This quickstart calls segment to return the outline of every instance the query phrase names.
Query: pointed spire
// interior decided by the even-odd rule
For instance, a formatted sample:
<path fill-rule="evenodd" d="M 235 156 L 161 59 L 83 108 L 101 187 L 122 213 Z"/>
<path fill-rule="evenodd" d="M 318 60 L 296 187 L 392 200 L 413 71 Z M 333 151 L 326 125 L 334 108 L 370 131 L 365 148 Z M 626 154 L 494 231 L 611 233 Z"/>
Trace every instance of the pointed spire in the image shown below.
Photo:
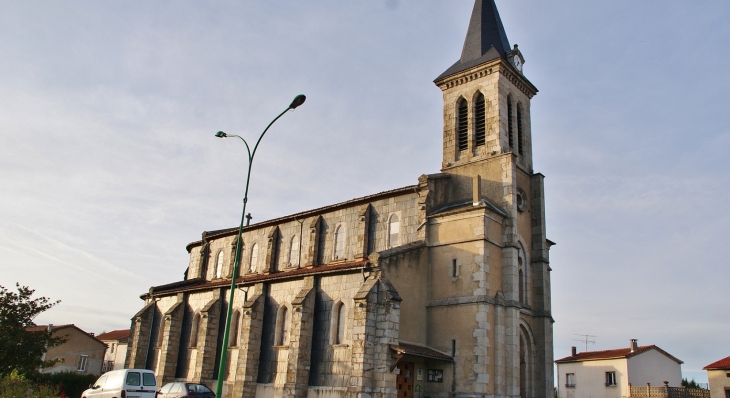
<path fill-rule="evenodd" d="M 465 70 L 480 64 L 501 57 L 507 60 L 507 54 L 511 49 L 500 17 L 494 0 L 476 0 L 475 3 L 460 60 L 437 78 L 436 80 Z"/>
<path fill-rule="evenodd" d="M 493 46 L 502 57 L 506 57 L 506 52 L 511 50 L 505 31 L 494 0 L 477 0 L 475 3 L 465 41 L 460 62 L 463 63 L 480 58 Z"/>

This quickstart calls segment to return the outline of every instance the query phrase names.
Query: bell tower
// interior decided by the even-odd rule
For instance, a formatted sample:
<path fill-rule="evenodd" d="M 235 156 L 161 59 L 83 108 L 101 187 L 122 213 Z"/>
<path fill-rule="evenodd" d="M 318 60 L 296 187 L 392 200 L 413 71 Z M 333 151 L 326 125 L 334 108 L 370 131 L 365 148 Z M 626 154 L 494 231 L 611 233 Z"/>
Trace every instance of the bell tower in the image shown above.
<path fill-rule="evenodd" d="M 532 171 L 532 156 L 530 110 L 530 100 L 539 90 L 523 75 L 524 58 L 517 45 L 511 46 L 493 0 L 476 0 L 460 59 L 433 82 L 443 91 L 444 109 L 443 156 L 442 171 L 458 166 L 475 162 L 506 153 L 512 153 L 518 166 L 528 172 Z"/>
<path fill-rule="evenodd" d="M 533 171 L 531 114 L 530 101 L 539 91 L 525 76 L 523 67 L 525 60 L 517 45 L 510 45 L 494 0 L 475 0 L 460 59 L 433 81 L 443 93 L 443 153 L 440 180 L 447 180 L 442 209 L 449 209 L 465 219 L 468 211 L 477 212 L 484 206 L 484 212 L 471 220 L 481 226 L 475 229 L 469 223 L 463 239 L 476 239 L 470 246 L 481 245 L 477 256 L 460 260 L 467 264 L 473 258 L 484 262 L 472 267 L 479 270 L 471 279 L 490 281 L 488 289 L 475 291 L 469 302 L 490 303 L 476 325 L 493 322 L 482 330 L 474 330 L 471 336 L 487 336 L 483 341 L 462 339 L 461 344 L 468 348 L 455 356 L 457 372 L 456 391 L 472 391 L 494 397 L 547 397 L 553 394 L 553 348 L 549 249 L 554 243 L 547 239 L 545 224 L 544 175 Z M 434 256 L 456 256 L 450 252 L 433 250 Z M 433 225 L 439 226 L 442 221 L 434 216 Z M 495 231 L 492 238 L 486 239 L 490 231 Z"/>

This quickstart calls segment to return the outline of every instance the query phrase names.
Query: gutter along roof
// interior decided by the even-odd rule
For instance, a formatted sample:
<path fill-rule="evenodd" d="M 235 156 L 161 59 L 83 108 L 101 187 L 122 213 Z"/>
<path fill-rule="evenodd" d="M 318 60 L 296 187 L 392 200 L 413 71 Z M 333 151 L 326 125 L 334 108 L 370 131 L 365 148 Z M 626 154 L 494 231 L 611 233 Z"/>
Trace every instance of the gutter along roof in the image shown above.
<path fill-rule="evenodd" d="M 286 271 L 280 271 L 271 273 L 247 275 L 236 278 L 236 285 L 242 285 L 251 284 L 274 280 L 282 280 L 300 278 L 305 276 L 327 274 L 342 271 L 366 269 L 370 267 L 369 261 L 365 259 L 357 261 L 339 263 L 327 265 L 315 266 L 294 269 Z M 169 295 L 184 292 L 195 291 L 223 287 L 231 285 L 231 278 L 212 281 L 206 281 L 203 277 L 189 280 L 152 287 L 149 292 L 140 296 L 141 297 Z"/>

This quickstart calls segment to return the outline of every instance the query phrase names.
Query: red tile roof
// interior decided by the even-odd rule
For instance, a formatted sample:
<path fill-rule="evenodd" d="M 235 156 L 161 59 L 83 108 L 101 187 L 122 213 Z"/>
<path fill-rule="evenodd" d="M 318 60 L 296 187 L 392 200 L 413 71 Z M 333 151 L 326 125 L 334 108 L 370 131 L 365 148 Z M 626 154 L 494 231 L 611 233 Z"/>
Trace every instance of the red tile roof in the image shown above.
<path fill-rule="evenodd" d="M 649 345 L 647 346 L 639 346 L 636 351 L 632 352 L 630 348 L 625 348 L 600 351 L 590 351 L 578 353 L 574 356 L 570 356 L 554 361 L 557 363 L 566 363 L 587 361 L 600 360 L 623 358 L 628 358 L 653 349 L 658 351 L 676 362 L 681 364 L 683 362 L 665 351 L 654 345 Z"/>
<path fill-rule="evenodd" d="M 128 338 L 130 334 L 130 329 L 125 329 L 121 330 L 116 330 L 98 335 L 96 336 L 99 340 L 103 340 L 107 341 L 112 340 L 123 340 Z"/>
<path fill-rule="evenodd" d="M 51 325 L 52 330 L 54 333 L 62 329 L 71 328 L 75 329 L 84 334 L 90 338 L 95 340 L 102 345 L 106 346 L 106 344 L 100 340 L 95 336 L 81 329 L 73 324 L 65 324 L 63 325 Z M 39 332 L 48 330 L 49 325 L 33 325 L 35 326 L 26 327 L 26 330 L 32 332 Z"/>
<path fill-rule="evenodd" d="M 727 357 L 712 363 L 704 367 L 703 370 L 724 369 L 722 370 L 729 369 L 730 369 L 730 356 Z"/>
<path fill-rule="evenodd" d="M 34 325 L 36 326 L 31 326 L 26 328 L 27 331 L 34 332 L 46 331 L 48 329 L 49 325 Z M 57 330 L 69 327 L 74 326 L 73 324 L 66 324 L 62 325 L 52 325 L 52 330 L 56 331 Z"/>

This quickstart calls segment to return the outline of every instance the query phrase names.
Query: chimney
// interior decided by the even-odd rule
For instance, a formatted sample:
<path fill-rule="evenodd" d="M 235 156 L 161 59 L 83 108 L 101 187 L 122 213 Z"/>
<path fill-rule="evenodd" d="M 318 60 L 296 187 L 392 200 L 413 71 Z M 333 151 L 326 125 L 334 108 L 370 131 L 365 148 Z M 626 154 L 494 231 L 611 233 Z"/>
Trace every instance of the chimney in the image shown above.
<path fill-rule="evenodd" d="M 630 342 L 630 352 L 632 352 L 632 353 L 638 350 L 638 340 L 636 339 L 631 339 Z"/>
<path fill-rule="evenodd" d="M 577 349 L 574 345 L 571 349 L 571 356 L 576 356 L 577 354 Z"/>

